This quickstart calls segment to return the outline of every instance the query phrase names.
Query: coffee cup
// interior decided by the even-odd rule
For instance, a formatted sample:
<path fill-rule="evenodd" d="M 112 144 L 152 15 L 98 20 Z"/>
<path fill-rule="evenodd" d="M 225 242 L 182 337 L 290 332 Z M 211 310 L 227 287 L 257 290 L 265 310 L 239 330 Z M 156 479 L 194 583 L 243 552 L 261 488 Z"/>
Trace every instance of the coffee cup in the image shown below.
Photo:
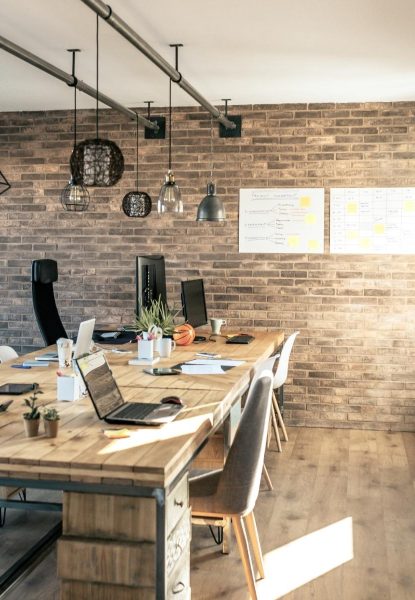
<path fill-rule="evenodd" d="M 73 340 L 65 338 L 59 338 L 56 343 L 57 347 L 57 351 L 59 364 L 59 367 L 62 368 L 70 367 L 72 363 L 72 356 Z"/>
<path fill-rule="evenodd" d="M 160 357 L 165 358 L 169 358 L 171 354 L 171 352 L 175 349 L 176 345 L 175 341 L 169 338 L 163 338 L 159 340 L 159 353 Z"/>
<path fill-rule="evenodd" d="M 223 319 L 211 318 L 210 323 L 213 335 L 220 335 L 221 326 L 226 324 L 226 320 Z"/>

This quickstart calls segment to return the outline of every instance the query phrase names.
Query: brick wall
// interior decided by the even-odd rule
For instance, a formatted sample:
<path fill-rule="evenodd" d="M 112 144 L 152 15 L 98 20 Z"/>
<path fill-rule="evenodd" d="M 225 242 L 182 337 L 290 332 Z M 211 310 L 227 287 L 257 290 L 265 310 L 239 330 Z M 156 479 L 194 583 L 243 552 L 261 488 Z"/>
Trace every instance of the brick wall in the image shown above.
<path fill-rule="evenodd" d="M 243 114 L 243 136 L 239 139 L 219 139 L 215 127 L 214 150 L 214 175 L 229 216 L 227 223 L 195 223 L 196 208 L 203 196 L 210 167 L 210 118 L 200 109 L 176 109 L 174 113 L 173 166 L 185 203 L 184 217 L 150 215 L 147 219 L 128 219 L 120 210 L 122 195 L 134 188 L 134 124 L 112 111 L 104 111 L 100 134 L 118 142 L 126 158 L 126 173 L 117 187 L 91 190 L 91 209 L 82 215 L 63 212 L 58 197 L 68 178 L 68 160 L 72 142 L 70 112 L 0 113 L 0 168 L 14 187 L 0 198 L 0 342 L 24 351 L 42 345 L 31 307 L 30 266 L 32 258 L 53 257 L 59 262 L 59 282 L 55 287 L 59 309 L 68 332 L 74 332 L 82 318 L 96 315 L 99 324 L 132 322 L 134 307 L 134 257 L 139 254 L 162 253 L 166 259 L 170 303 L 179 305 L 179 280 L 199 276 L 204 277 L 209 314 L 227 317 L 231 330 L 254 328 L 300 330 L 292 358 L 289 383 L 286 387 L 286 420 L 291 424 L 402 430 L 415 430 L 415 381 L 413 370 L 415 347 L 415 256 L 344 256 L 328 254 L 328 198 L 330 186 L 415 186 L 415 103 L 261 105 L 233 108 L 231 112 Z M 316 186 L 326 189 L 326 253 L 322 255 L 238 255 L 238 194 L 240 187 L 266 187 Z M 140 187 L 151 194 L 154 204 L 167 167 L 167 142 L 143 140 L 140 133 Z M 79 139 L 94 136 L 94 114 L 89 111 L 80 111 Z"/>

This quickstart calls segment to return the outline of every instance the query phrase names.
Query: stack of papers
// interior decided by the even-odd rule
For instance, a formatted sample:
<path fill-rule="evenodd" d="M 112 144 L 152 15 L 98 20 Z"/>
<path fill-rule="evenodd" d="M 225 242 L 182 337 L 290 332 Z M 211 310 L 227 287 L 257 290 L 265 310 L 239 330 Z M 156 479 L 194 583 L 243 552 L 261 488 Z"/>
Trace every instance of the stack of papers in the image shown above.
<path fill-rule="evenodd" d="M 206 374 L 223 374 L 229 369 L 244 363 L 246 361 L 227 359 L 195 359 L 176 366 L 181 369 L 182 373 L 191 375 Z"/>

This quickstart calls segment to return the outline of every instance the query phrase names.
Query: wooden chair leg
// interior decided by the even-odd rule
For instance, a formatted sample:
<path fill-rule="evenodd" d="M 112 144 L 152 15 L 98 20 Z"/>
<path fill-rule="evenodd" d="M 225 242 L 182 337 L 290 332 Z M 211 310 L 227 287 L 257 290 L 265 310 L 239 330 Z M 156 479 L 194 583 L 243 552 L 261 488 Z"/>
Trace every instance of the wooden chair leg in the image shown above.
<path fill-rule="evenodd" d="M 278 403 L 277 399 L 274 392 L 273 391 L 273 396 L 272 400 L 276 415 L 277 419 L 282 431 L 284 440 L 288 442 L 288 437 L 287 433 L 282 417 Z"/>
<path fill-rule="evenodd" d="M 271 414 L 272 424 L 277 444 L 278 450 L 280 452 L 282 452 L 282 448 L 278 429 L 278 426 L 274 409 L 272 407 L 271 412 Z"/>
<path fill-rule="evenodd" d="M 231 519 L 227 517 L 225 518 L 226 524 L 223 528 L 222 554 L 230 554 L 231 550 L 231 540 L 232 542 L 231 533 Z"/>
<path fill-rule="evenodd" d="M 255 579 L 246 533 L 244 523 L 241 517 L 237 516 L 233 516 L 232 521 L 239 550 L 247 582 L 250 595 L 252 600 L 258 600 L 258 597 L 255 583 Z"/>
<path fill-rule="evenodd" d="M 261 579 L 265 579 L 265 575 L 262 552 L 259 539 L 258 532 L 255 519 L 253 511 L 245 517 L 244 517 L 246 528 L 247 533 L 249 541 L 250 541 L 258 571 Z"/>
<path fill-rule="evenodd" d="M 262 473 L 266 482 L 269 492 L 273 490 L 273 485 L 271 480 L 267 469 L 264 463 L 263 467 L 263 471 Z"/>
<path fill-rule="evenodd" d="M 270 416 L 268 428 L 267 439 L 267 449 L 269 448 L 271 440 L 272 434 L 272 423 L 271 414 Z"/>

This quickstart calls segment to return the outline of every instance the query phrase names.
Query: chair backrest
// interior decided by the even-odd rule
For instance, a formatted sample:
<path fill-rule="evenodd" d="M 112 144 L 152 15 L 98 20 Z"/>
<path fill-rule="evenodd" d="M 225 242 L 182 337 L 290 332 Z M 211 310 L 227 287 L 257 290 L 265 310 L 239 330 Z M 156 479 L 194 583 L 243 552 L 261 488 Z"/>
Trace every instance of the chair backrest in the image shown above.
<path fill-rule="evenodd" d="M 254 374 L 251 380 L 250 385 L 246 399 L 245 405 L 249 402 L 252 395 L 254 391 L 254 385 L 257 380 L 261 376 L 264 371 L 269 371 L 274 372 L 274 366 L 276 361 L 281 355 L 277 354 L 263 360 L 257 364 L 254 368 Z"/>
<path fill-rule="evenodd" d="M 38 325 L 46 346 L 53 344 L 60 338 L 68 338 L 60 318 L 56 305 L 53 288 L 53 283 L 58 280 L 58 272 L 56 260 L 46 259 L 40 259 L 32 261 L 32 293 L 33 305 Z"/>
<path fill-rule="evenodd" d="M 0 363 L 3 363 L 9 360 L 11 360 L 17 358 L 18 356 L 17 352 L 11 347 L 9 346 L 0 346 Z"/>
<path fill-rule="evenodd" d="M 296 331 L 288 337 L 283 346 L 280 356 L 276 372 L 274 376 L 274 381 L 273 386 L 275 390 L 282 386 L 285 382 L 287 378 L 288 372 L 288 368 L 290 355 L 296 338 L 300 331 Z"/>
<path fill-rule="evenodd" d="M 234 441 L 229 451 L 225 465 L 220 477 L 215 495 L 217 499 L 218 509 L 226 514 L 245 515 L 253 510 L 259 491 L 262 470 L 263 466 L 270 412 L 273 376 L 272 371 L 263 371 L 253 385 L 252 392 L 249 399 L 246 403 Z"/>

